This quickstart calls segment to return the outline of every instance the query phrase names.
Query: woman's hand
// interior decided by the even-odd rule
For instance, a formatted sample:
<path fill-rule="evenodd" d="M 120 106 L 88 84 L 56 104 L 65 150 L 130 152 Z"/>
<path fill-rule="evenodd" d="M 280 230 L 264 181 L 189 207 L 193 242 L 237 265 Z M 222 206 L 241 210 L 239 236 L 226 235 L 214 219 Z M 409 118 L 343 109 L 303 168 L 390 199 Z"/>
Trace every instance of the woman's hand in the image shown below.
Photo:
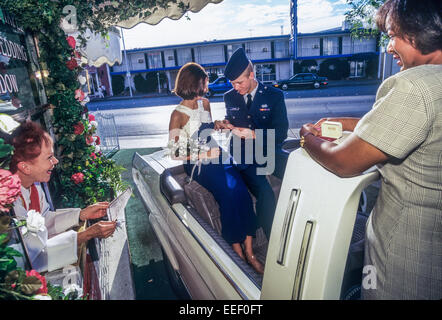
<path fill-rule="evenodd" d="M 106 214 L 106 210 L 109 206 L 109 202 L 99 202 L 85 208 L 80 211 L 80 220 L 83 221 L 90 219 L 97 219 L 102 217 Z"/>
<path fill-rule="evenodd" d="M 310 123 L 306 123 L 308 124 L 304 124 L 300 130 L 300 136 L 303 137 L 309 134 L 310 133 L 316 136 L 320 135 L 321 131 L 316 128 L 316 124 L 314 125 Z"/>
<path fill-rule="evenodd" d="M 211 148 L 209 151 L 200 153 L 199 159 L 211 159 L 218 158 L 220 154 L 220 150 L 219 147 L 215 147 L 217 148 Z"/>
<path fill-rule="evenodd" d="M 230 121 L 225 119 L 223 120 L 215 120 L 214 123 L 214 129 L 217 130 L 227 129 L 231 130 L 235 127 L 229 122 Z"/>

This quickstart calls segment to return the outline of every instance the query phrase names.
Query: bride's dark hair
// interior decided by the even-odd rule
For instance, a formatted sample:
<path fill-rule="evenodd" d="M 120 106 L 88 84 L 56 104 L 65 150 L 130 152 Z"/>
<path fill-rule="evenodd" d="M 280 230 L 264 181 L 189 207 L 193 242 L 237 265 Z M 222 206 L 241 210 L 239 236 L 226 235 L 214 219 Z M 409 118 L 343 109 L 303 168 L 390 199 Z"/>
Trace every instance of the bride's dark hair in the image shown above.
<path fill-rule="evenodd" d="M 195 98 L 199 96 L 205 96 L 205 83 L 208 76 L 203 67 L 196 63 L 191 62 L 184 65 L 179 71 L 176 80 L 175 87 L 173 91 L 175 94 L 185 100 L 190 100 Z"/>

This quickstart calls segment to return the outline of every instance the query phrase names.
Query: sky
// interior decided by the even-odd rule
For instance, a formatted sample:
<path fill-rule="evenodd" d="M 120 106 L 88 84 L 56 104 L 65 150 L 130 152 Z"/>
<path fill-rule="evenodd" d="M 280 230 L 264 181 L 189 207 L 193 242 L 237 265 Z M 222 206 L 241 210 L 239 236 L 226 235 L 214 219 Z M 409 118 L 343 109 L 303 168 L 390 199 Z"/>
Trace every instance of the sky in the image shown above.
<path fill-rule="evenodd" d="M 217 4 L 210 3 L 197 13 L 188 12 L 189 21 L 185 16 L 178 20 L 165 19 L 155 26 L 141 23 L 131 29 L 123 29 L 126 49 L 151 47 L 182 44 L 207 41 L 276 35 L 280 35 L 282 25 L 282 34 L 290 34 L 290 0 L 224 0 Z M 298 0 L 298 32 L 305 33 L 320 31 L 341 26 L 348 7 L 345 0 Z"/>

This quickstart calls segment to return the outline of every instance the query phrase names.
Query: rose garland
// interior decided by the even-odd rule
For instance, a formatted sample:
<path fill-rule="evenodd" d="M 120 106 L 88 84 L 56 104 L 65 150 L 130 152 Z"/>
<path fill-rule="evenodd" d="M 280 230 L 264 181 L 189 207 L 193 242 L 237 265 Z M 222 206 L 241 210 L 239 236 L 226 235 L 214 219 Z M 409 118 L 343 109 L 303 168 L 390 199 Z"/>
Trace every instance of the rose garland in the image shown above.
<path fill-rule="evenodd" d="M 86 104 L 89 100 L 86 93 L 81 90 L 81 85 L 85 83 L 85 78 L 80 75 L 84 61 L 76 49 L 78 44 L 74 37 L 66 35 L 60 27 L 59 23 L 64 16 L 61 12 L 65 5 L 74 5 L 77 10 L 77 18 L 85 17 L 89 6 L 86 1 L 57 1 L 15 0 L 2 2 L 2 9 L 12 13 L 21 27 L 29 32 L 33 33 L 38 43 L 41 69 L 48 70 L 49 74 L 43 79 L 49 104 L 53 107 L 53 117 L 52 121 L 56 140 L 56 155 L 60 161 L 56 169 L 53 181 L 56 192 L 53 196 L 56 207 L 84 207 L 94 202 L 111 200 L 115 192 L 121 191 L 125 186 L 119 174 L 125 169 L 116 165 L 114 161 L 105 157 L 100 148 L 100 140 L 95 133 L 97 126 L 95 120 L 90 120 Z M 103 23 L 98 21 L 94 24 L 101 33 L 106 31 Z"/>

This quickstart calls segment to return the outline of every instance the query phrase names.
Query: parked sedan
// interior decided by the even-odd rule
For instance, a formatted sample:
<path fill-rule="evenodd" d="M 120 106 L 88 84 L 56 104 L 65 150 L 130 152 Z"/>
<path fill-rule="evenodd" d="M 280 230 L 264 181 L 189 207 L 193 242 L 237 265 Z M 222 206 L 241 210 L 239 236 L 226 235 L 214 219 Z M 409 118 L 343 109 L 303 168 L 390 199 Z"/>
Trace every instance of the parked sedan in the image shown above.
<path fill-rule="evenodd" d="M 208 94 L 207 92 L 207 97 L 210 97 L 214 95 L 214 94 L 227 92 L 228 90 L 232 89 L 232 85 L 228 79 L 224 77 L 220 77 L 208 85 L 209 89 Z"/>
<path fill-rule="evenodd" d="M 288 79 L 284 80 L 279 80 L 274 86 L 283 90 L 286 90 L 290 88 L 299 87 L 312 87 L 316 89 L 320 88 L 320 87 L 328 84 L 328 79 L 325 77 L 320 77 L 315 74 L 311 73 L 299 73 Z"/>

